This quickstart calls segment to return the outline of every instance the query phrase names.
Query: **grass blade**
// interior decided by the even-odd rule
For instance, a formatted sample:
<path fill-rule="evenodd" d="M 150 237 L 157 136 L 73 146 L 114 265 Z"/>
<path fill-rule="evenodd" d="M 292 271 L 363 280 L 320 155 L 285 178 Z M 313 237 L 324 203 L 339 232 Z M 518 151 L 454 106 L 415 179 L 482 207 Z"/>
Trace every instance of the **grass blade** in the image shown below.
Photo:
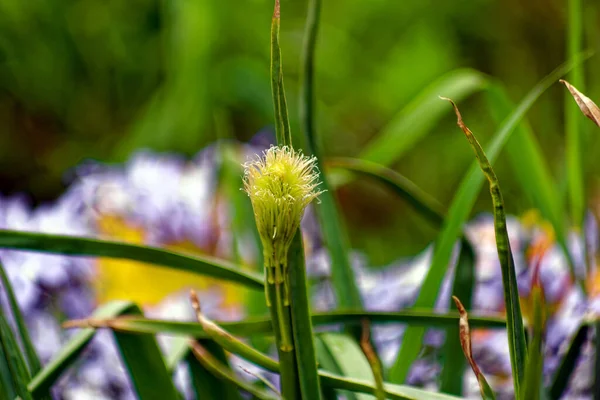
<path fill-rule="evenodd" d="M 242 390 L 251 394 L 255 398 L 261 400 L 266 400 L 277 399 L 278 397 L 269 393 L 264 390 L 254 387 L 253 385 L 238 378 L 230 370 L 211 354 L 201 345 L 197 342 L 192 340 L 190 344 L 193 354 L 204 368 L 216 377 L 221 380 L 224 385 L 232 384 Z"/>
<path fill-rule="evenodd" d="M 338 168 L 361 174 L 374 179 L 380 182 L 395 192 L 409 204 L 418 212 L 431 221 L 435 226 L 442 226 L 445 216 L 445 211 L 442 205 L 434 198 L 420 189 L 419 187 L 407 178 L 397 172 L 382 165 L 372 162 L 364 160 L 351 158 L 331 158 L 326 160 L 325 164 L 327 167 Z"/>
<path fill-rule="evenodd" d="M 542 152 L 528 124 L 524 120 L 517 128 L 506 144 L 508 159 L 513 168 L 514 176 L 520 184 L 523 191 L 530 199 L 535 207 L 540 210 L 544 218 L 551 223 L 555 233 L 557 241 L 568 261 L 571 277 L 574 282 L 578 280 L 575 271 L 573 258 L 567 242 L 567 235 L 564 218 L 563 206 L 560 196 L 555 195 L 558 191 L 554 182 L 548 166 L 543 157 Z M 487 95 L 491 104 L 490 109 L 494 118 L 499 122 L 515 108 L 504 89 L 500 84 L 495 83 L 488 88 Z"/>
<path fill-rule="evenodd" d="M 409 310 L 400 312 L 367 312 L 363 311 L 349 312 L 339 311 L 313 314 L 311 318 L 314 326 L 337 324 L 360 326 L 364 319 L 376 324 L 403 323 L 412 326 L 435 328 L 445 328 L 456 326 L 459 320 L 459 315 L 455 312 L 440 314 L 430 311 Z M 207 338 L 209 337 L 200 324 L 167 320 L 158 320 L 127 316 L 120 318 L 100 318 L 94 317 L 82 320 L 69 321 L 64 324 L 64 328 L 107 328 L 124 332 L 141 333 L 160 333 L 189 336 L 197 338 Z M 243 336 L 250 336 L 258 334 L 272 333 L 272 325 L 269 318 L 253 318 L 238 322 L 216 322 L 220 326 L 233 334 Z M 470 325 L 473 327 L 491 329 L 505 329 L 507 320 L 499 317 L 478 316 L 470 316 Z"/>
<path fill-rule="evenodd" d="M 520 399 L 540 399 L 543 382 L 543 367 L 544 363 L 543 346 L 545 338 L 546 310 L 546 305 L 542 286 L 539 277 L 539 272 L 540 264 L 539 261 L 535 267 L 531 292 L 533 308 L 532 338 L 531 342 L 529 346 L 521 395 Z"/>
<path fill-rule="evenodd" d="M 581 124 L 578 109 L 566 95 L 565 100 L 565 120 L 567 180 L 571 218 L 576 229 L 582 228 L 585 210 L 585 193 L 583 167 Z M 571 60 L 575 59 L 582 50 L 583 35 L 582 0 L 567 0 L 568 8 L 568 23 L 566 56 Z M 569 73 L 567 78 L 575 86 L 585 92 L 583 67 L 577 64 Z"/>
<path fill-rule="evenodd" d="M 22 314 L 19 308 L 14 291 L 2 263 L 0 261 L 0 278 L 2 286 L 4 289 L 9 303 L 10 309 L 18 331 L 25 353 L 30 374 L 35 375 L 41 368 L 41 364 L 32 342 Z"/>
<path fill-rule="evenodd" d="M 0 392 L 1 398 L 9 399 L 13 399 L 17 397 L 17 393 L 13 385 L 11 371 L 8 363 L 9 359 L 7 354 L 5 354 L 3 347 L 0 342 Z"/>
<path fill-rule="evenodd" d="M 283 81 L 283 74 L 281 56 L 281 52 L 279 40 L 280 32 L 280 4 L 279 0 L 275 0 L 274 10 L 271 27 L 271 79 L 272 95 L 274 104 L 275 122 L 275 126 L 277 142 L 279 146 L 291 145 L 291 137 L 289 121 Z"/>
<path fill-rule="evenodd" d="M 577 331 L 570 344 L 567 352 L 561 362 L 554 375 L 549 391 L 549 396 L 550 400 L 559 400 L 562 396 L 569 382 L 571 376 L 575 368 L 583 347 L 587 339 L 590 328 L 590 324 L 582 324 Z"/>
<path fill-rule="evenodd" d="M 331 388 L 375 395 L 377 388 L 367 381 L 344 377 L 340 376 L 335 373 L 319 370 L 319 377 L 323 386 L 326 390 Z M 402 385 L 393 385 L 384 383 L 386 398 L 393 399 L 402 399 L 443 400 L 456 400 L 460 398 L 452 396 L 430 392 Z M 243 343 L 232 348 L 232 341 L 224 341 L 224 349 L 233 352 L 250 361 L 251 360 L 258 366 L 272 372 L 279 372 L 279 363 L 264 354 L 259 354 L 256 358 L 256 350 Z M 171 367 L 178 364 L 181 360 L 176 357 L 185 357 L 188 353 L 178 348 L 174 357 L 169 357 Z M 188 343 L 194 343 L 194 341 L 188 341 Z M 350 339 L 348 343 L 353 343 Z M 321 343 L 319 339 L 316 343 Z M 336 369 L 338 365 L 333 365 Z M 330 360 L 332 364 L 335 362 Z"/>
<path fill-rule="evenodd" d="M 77 334 L 65 345 L 61 349 L 57 356 L 36 375 L 33 378 L 29 383 L 28 388 L 34 398 L 37 398 L 47 392 L 60 376 L 76 361 L 87 345 L 92 339 L 95 333 L 95 329 L 91 328 L 86 328 Z M 93 318 L 113 318 L 128 312 L 136 306 L 132 302 L 114 301 L 106 304 L 97 309 L 93 314 Z"/>
<path fill-rule="evenodd" d="M 348 239 L 337 208 L 332 190 L 326 175 L 322 174 L 321 190 L 326 191 L 320 195 L 321 204 L 315 208 L 321 227 L 324 240 L 327 245 L 331 259 L 332 271 L 332 284 L 338 307 L 345 308 L 362 309 L 362 300 L 356 282 L 353 270 L 348 257 L 349 251 Z M 302 66 L 302 97 L 300 101 L 301 108 L 300 112 L 306 145 L 306 153 L 317 157 L 317 167 L 323 172 L 322 155 L 317 143 L 314 92 L 314 74 L 315 54 L 320 20 L 321 0 L 309 0 L 305 33 Z M 355 336 L 360 338 L 360 331 L 355 331 Z"/>
<path fill-rule="evenodd" d="M 473 371 L 477 379 L 480 389 L 480 393 L 483 400 L 495 400 L 495 395 L 487 381 L 472 356 L 471 340 L 471 336 L 467 312 L 465 308 L 457 297 L 453 295 L 453 300 L 461 316 L 459 324 L 459 336 L 461 348 Z"/>
<path fill-rule="evenodd" d="M 446 329 L 446 341 L 444 345 L 444 361 L 442 370 L 440 391 L 446 393 L 457 395 L 462 395 L 462 385 L 465 368 L 465 359 L 462 355 L 461 350 L 461 345 L 459 328 L 457 326 Z M 475 277 L 475 256 L 473 248 L 466 239 L 462 239 L 461 244 L 459 257 L 456 268 L 452 293 L 454 297 L 461 298 L 465 309 L 470 309 L 472 304 L 473 288 Z M 450 309 L 457 310 L 459 309 L 452 301 Z"/>
<path fill-rule="evenodd" d="M 434 306 L 438 291 L 443 281 L 451 256 L 454 245 L 469 215 L 484 181 L 478 163 L 474 162 L 461 182 L 447 215 L 444 225 L 436 243 L 431 266 L 422 286 L 415 304 L 416 308 L 430 308 Z M 513 111 L 504 121 L 486 151 L 489 161 L 493 163 L 513 131 L 529 109 L 544 91 L 576 64 L 581 62 L 582 57 L 562 65 L 546 77 L 533 88 Z M 400 351 L 389 376 L 390 380 L 395 383 L 400 383 L 404 381 L 413 362 L 418 357 L 425 331 L 423 328 L 411 327 L 405 331 Z"/>
<path fill-rule="evenodd" d="M 169 399 L 178 400 L 178 393 L 174 386 L 155 337 L 151 334 L 143 334 L 114 331 L 115 340 L 120 351 L 121 357 L 128 371 L 139 400 L 160 398 L 165 400 Z M 137 306 L 129 307 L 127 314 L 142 315 L 142 311 Z"/>
<path fill-rule="evenodd" d="M 370 324 L 368 320 L 364 320 L 362 325 L 363 335 L 360 342 L 360 346 L 370 366 L 374 378 L 376 390 L 375 397 L 379 400 L 386 400 L 383 375 L 383 369 L 381 363 L 372 343 L 370 337 Z"/>
<path fill-rule="evenodd" d="M 292 300 L 290 304 L 292 320 L 292 328 L 295 345 L 295 350 L 302 398 L 319 400 L 321 397 L 320 383 L 317 372 L 317 363 L 315 350 L 314 337 L 310 312 L 310 305 L 308 294 L 305 259 L 301 233 L 298 229 L 288 252 L 288 279 L 290 283 L 290 295 Z"/>
<path fill-rule="evenodd" d="M 459 101 L 472 94 L 485 88 L 487 84 L 487 76 L 477 71 L 469 69 L 458 69 L 445 74 L 426 88 L 411 102 L 395 116 L 392 120 L 366 147 L 359 158 L 378 163 L 387 167 L 397 161 L 434 127 L 441 117 L 447 113 L 447 109 L 438 103 L 437 97 L 441 92 Z"/>
<path fill-rule="evenodd" d="M 7 320 L 0 309 L 0 346 L 2 346 L 2 351 L 6 359 L 5 359 L 12 383 L 12 387 L 21 400 L 26 400 L 33 399 L 27 387 L 30 377 L 25 360 L 11 328 Z"/>
<path fill-rule="evenodd" d="M 153 247 L 136 245 L 117 242 L 69 236 L 41 234 L 28 232 L 0 230 L 0 248 L 7 248 L 48 253 L 58 253 L 67 255 L 105 257 L 134 260 L 208 276 L 242 284 L 256 290 L 263 290 L 262 276 L 257 274 L 242 270 L 237 266 L 226 261 L 206 256 L 199 257 L 180 254 Z"/>
<path fill-rule="evenodd" d="M 343 376 L 351 378 L 365 378 L 373 385 L 374 379 L 372 369 L 365 355 L 355 340 L 345 334 L 337 333 L 324 333 L 319 336 L 322 342 Z M 373 397 L 361 394 L 357 394 L 355 399 L 362 400 L 370 399 Z M 375 393 L 379 392 L 376 387 Z"/>
<path fill-rule="evenodd" d="M 503 198 L 497 177 L 481 146 L 473 134 L 464 123 L 456 105 L 451 99 L 443 98 L 452 104 L 457 117 L 457 123 L 464 133 L 475 153 L 481 168 L 489 184 L 494 210 L 494 221 L 496 240 L 496 244 L 502 272 L 505 305 L 507 317 L 507 329 L 511 362 L 515 389 L 515 394 L 520 393 L 525 372 L 525 364 L 527 356 L 527 351 L 517 283 L 515 266 L 506 226 L 506 221 Z"/>
<path fill-rule="evenodd" d="M 192 386 L 196 395 L 196 399 L 201 400 L 241 400 L 241 395 L 235 386 L 228 385 L 224 385 L 223 382 L 208 371 L 198 360 L 192 353 L 188 351 L 185 360 L 189 368 L 190 374 L 192 381 Z M 201 346 L 226 368 L 227 370 L 231 370 L 228 363 L 227 357 L 223 349 L 213 342 L 209 340 L 203 340 L 199 342 Z"/>
<path fill-rule="evenodd" d="M 431 392 L 424 390 L 403 385 L 396 385 L 385 383 L 385 393 L 387 399 L 404 400 L 459 400 L 461 398 L 440 393 Z M 357 378 L 351 378 L 343 377 L 324 371 L 319 371 L 321 381 L 323 386 L 352 391 L 360 393 L 375 394 L 377 389 L 372 384 L 365 380 Z"/>

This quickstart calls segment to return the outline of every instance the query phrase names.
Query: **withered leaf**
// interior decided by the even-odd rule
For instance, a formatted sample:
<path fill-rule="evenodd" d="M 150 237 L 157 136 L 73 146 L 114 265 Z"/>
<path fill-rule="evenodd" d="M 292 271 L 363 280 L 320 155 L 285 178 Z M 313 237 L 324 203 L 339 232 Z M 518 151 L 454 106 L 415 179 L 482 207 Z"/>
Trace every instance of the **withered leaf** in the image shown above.
<path fill-rule="evenodd" d="M 571 93 L 580 109 L 586 117 L 593 121 L 596 125 L 600 127 L 600 108 L 589 98 L 583 94 L 577 89 L 567 81 L 561 79 L 560 82 L 564 84 Z"/>

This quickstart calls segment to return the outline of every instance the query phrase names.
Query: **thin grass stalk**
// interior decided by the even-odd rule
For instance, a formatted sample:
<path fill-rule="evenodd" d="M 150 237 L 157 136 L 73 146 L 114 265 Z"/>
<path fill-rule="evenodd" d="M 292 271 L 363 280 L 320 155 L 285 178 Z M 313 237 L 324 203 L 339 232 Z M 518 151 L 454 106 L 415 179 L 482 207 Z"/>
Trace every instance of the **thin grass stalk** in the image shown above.
<path fill-rule="evenodd" d="M 320 381 L 318 375 L 316 354 L 308 293 L 305 259 L 301 233 L 298 229 L 289 250 L 287 274 L 285 278 L 289 281 L 290 296 L 292 300 L 290 304 L 292 320 L 292 329 L 294 341 L 301 394 L 303 399 L 309 399 L 320 400 L 321 394 Z"/>
<path fill-rule="evenodd" d="M 321 189 L 325 191 L 321 196 L 321 206 L 316 208 L 325 242 L 327 242 L 333 265 L 332 276 L 332 284 L 338 306 L 345 309 L 362 309 L 362 300 L 356 284 L 355 276 L 348 257 L 348 240 L 344 231 L 327 176 L 322 175 Z M 302 64 L 302 81 L 300 105 L 300 117 L 306 143 L 306 153 L 316 155 L 318 162 L 317 166 L 320 170 L 324 171 L 319 147 L 316 139 L 315 96 L 315 54 L 319 30 L 322 0 L 309 0 L 307 18 L 305 31 Z M 360 329 L 353 329 L 352 332 L 356 338 L 360 338 L 361 333 Z"/>
<path fill-rule="evenodd" d="M 267 278 L 265 283 L 266 287 L 267 303 L 270 313 L 279 359 L 280 367 L 281 389 L 283 397 L 287 400 L 301 399 L 297 366 L 294 349 L 295 349 L 292 328 L 290 302 L 285 302 L 283 296 L 283 280 L 276 282 L 277 279 L 271 279 Z M 265 270 L 282 269 L 282 265 L 277 267 L 265 264 Z"/>
<path fill-rule="evenodd" d="M 450 102 L 455 110 L 458 125 L 464 133 L 474 151 L 483 173 L 488 181 L 494 209 L 494 223 L 496 239 L 496 245 L 501 267 L 505 305 L 507 317 L 507 331 L 515 395 L 520 399 L 522 385 L 525 375 L 525 365 L 527 357 L 527 348 L 525 338 L 523 321 L 521 311 L 514 261 L 508 236 L 504 205 L 498 179 L 490 163 L 481 146 L 471 131 L 464 123 L 461 115 L 455 103 L 447 98 L 441 98 Z"/>
<path fill-rule="evenodd" d="M 567 92 L 565 99 L 566 154 L 569 198 L 571 218 L 574 226 L 577 230 L 581 229 L 583 222 L 585 210 L 585 194 L 582 155 L 582 140 L 581 123 L 578 109 Z M 568 6 L 567 55 L 569 60 L 575 59 L 582 50 L 583 33 L 582 10 L 582 0 L 567 0 Z M 585 93 L 583 67 L 578 63 L 566 77 L 572 85 Z"/>

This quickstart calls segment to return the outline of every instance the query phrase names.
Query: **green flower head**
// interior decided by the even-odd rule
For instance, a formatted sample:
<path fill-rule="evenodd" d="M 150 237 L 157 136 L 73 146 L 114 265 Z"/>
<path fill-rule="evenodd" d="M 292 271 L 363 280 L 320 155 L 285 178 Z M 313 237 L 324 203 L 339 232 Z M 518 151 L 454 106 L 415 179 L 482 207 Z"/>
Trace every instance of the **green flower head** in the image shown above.
<path fill-rule="evenodd" d="M 244 189 L 250 197 L 254 212 L 258 231 L 263 244 L 265 256 L 274 259 L 270 260 L 279 263 L 284 263 L 287 256 L 287 251 L 298 228 L 306 206 L 323 192 L 318 190 L 319 183 L 319 173 L 315 157 L 306 156 L 290 147 L 272 146 L 262 154 L 264 155 L 244 164 Z"/>

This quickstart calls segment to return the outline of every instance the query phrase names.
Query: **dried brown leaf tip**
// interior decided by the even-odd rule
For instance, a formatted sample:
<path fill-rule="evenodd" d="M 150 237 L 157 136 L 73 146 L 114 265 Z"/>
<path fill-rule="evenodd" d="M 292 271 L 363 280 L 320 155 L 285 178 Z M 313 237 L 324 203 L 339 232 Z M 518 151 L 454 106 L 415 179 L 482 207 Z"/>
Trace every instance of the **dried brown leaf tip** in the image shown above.
<path fill-rule="evenodd" d="M 441 96 L 438 97 L 442 100 L 445 100 L 451 103 L 455 112 L 457 119 L 457 124 L 465 134 L 469 137 L 473 137 L 473 134 L 471 130 L 465 125 L 463 121 L 462 116 L 457 106 L 453 100 L 449 98 Z"/>
<path fill-rule="evenodd" d="M 482 398 L 483 399 L 494 399 L 495 397 L 492 390 L 472 356 L 471 337 L 467 311 L 466 310 L 460 301 L 456 296 L 452 296 L 453 301 L 454 301 L 459 312 L 459 336 L 463 352 L 471 367 L 478 381 Z"/>
<path fill-rule="evenodd" d="M 274 10 L 273 19 L 279 19 L 280 17 L 280 0 L 276 0 L 275 3 Z"/>
<path fill-rule="evenodd" d="M 564 80 L 559 81 L 564 84 L 572 95 L 583 114 L 591 120 L 598 126 L 600 127 L 600 108 L 589 98 L 583 94 L 581 92 L 568 82 Z"/>

